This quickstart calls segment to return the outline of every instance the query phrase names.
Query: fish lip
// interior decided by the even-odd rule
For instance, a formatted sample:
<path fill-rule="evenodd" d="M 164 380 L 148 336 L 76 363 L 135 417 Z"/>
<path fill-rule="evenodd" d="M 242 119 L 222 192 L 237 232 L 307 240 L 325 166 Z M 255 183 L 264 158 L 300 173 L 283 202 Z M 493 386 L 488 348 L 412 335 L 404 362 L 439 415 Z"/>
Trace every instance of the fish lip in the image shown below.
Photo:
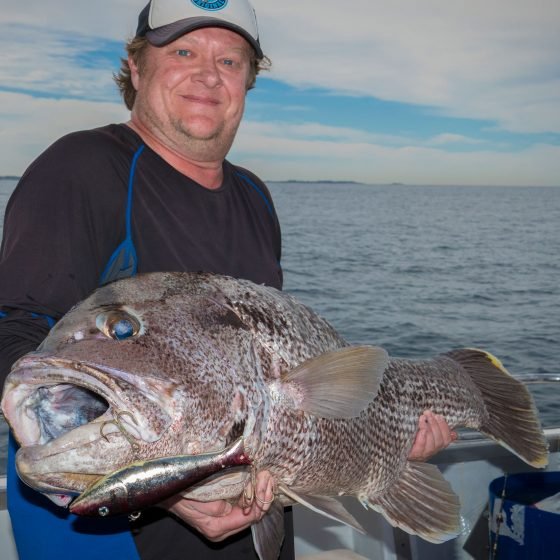
<path fill-rule="evenodd" d="M 60 473 L 52 473 L 49 475 L 35 473 L 22 468 L 22 461 L 18 460 L 20 456 L 16 455 L 16 467 L 19 478 L 28 486 L 36 490 L 46 494 L 63 494 L 69 496 L 75 496 L 79 494 L 84 486 L 88 486 L 103 475 L 96 473 L 82 473 L 68 472 L 64 473 L 64 485 L 60 484 L 61 480 Z M 29 448 L 20 448 L 18 454 L 23 450 L 25 451 Z"/>
<path fill-rule="evenodd" d="M 74 429 L 44 444 L 30 445 L 22 445 L 16 453 L 16 471 L 23 482 L 35 490 L 48 494 L 59 494 L 74 495 L 80 493 L 93 482 L 111 470 L 115 459 L 125 462 L 131 459 L 130 447 L 126 441 L 106 442 L 102 439 L 99 422 L 91 422 Z M 70 445 L 64 441 L 66 436 L 74 438 Z M 77 456 L 77 467 L 74 460 Z"/>
<path fill-rule="evenodd" d="M 104 399 L 108 405 L 106 413 L 109 421 L 121 414 L 128 433 L 140 443 L 157 441 L 171 424 L 173 416 L 173 404 L 170 391 L 158 393 L 155 387 L 131 374 L 100 365 L 34 353 L 17 361 L 6 382 L 2 402 L 4 415 L 20 445 L 28 446 L 37 444 L 40 438 L 39 420 L 28 413 L 25 408 L 25 401 L 41 387 L 45 387 L 66 384 L 83 388 L 88 390 Z M 142 410 L 151 410 L 151 418 L 145 418 Z M 96 419 L 70 431 L 95 423 Z M 114 426 L 108 426 L 107 433 L 116 430 Z"/>

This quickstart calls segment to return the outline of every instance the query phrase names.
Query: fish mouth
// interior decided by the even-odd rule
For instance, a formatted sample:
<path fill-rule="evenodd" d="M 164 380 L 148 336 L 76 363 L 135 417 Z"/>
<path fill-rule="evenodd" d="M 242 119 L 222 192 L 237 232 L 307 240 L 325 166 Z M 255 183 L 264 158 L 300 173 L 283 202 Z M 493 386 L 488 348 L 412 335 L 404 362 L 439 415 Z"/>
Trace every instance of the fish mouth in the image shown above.
<path fill-rule="evenodd" d="M 158 378 L 148 378 L 98 365 L 32 354 L 18 360 L 6 382 L 2 404 L 4 415 L 21 447 L 16 454 L 16 468 L 21 479 L 32 488 L 44 493 L 61 495 L 56 501 L 63 504 L 70 500 L 64 497 L 80 493 L 98 478 L 134 459 L 140 448 L 158 441 L 169 427 L 173 419 L 174 384 Z"/>

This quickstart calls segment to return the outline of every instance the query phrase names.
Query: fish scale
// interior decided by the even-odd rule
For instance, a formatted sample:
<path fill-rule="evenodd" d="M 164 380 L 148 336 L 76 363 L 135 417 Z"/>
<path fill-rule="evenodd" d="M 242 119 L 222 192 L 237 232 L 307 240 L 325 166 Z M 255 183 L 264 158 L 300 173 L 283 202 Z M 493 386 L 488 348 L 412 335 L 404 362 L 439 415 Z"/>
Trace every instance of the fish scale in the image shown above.
<path fill-rule="evenodd" d="M 435 465 L 408 461 L 420 416 L 427 408 L 443 416 L 451 427 L 469 426 L 497 440 L 532 466 L 543 467 L 547 461 L 547 448 L 531 395 L 489 352 L 460 348 L 430 359 L 415 360 L 391 357 L 380 347 L 349 344 L 327 321 L 286 293 L 246 281 L 205 273 L 150 273 L 119 281 L 101 288 L 75 307 L 56 325 L 38 351 L 17 361 L 7 380 L 1 408 L 22 446 L 16 460 L 21 479 L 40 492 L 87 496 L 111 496 L 111 483 L 124 472 L 138 473 L 146 465 L 143 507 L 157 502 L 167 484 L 150 474 L 177 457 L 181 466 L 197 463 L 190 458 L 209 453 L 221 455 L 239 436 L 255 469 L 267 469 L 273 476 L 278 497 L 262 520 L 251 528 L 260 560 L 275 560 L 283 537 L 282 506 L 296 502 L 359 530 L 364 530 L 336 497 L 343 495 L 353 496 L 397 526 L 432 542 L 444 542 L 460 532 L 459 501 Z M 185 496 L 199 500 L 238 499 L 249 478 L 247 472 L 229 469 L 226 463 L 224 474 L 182 489 Z M 56 399 L 75 398 L 75 406 L 102 412 L 102 416 L 56 414 L 56 407 L 41 404 L 41 398 L 54 398 L 48 388 L 56 388 Z M 128 338 L 112 336 L 111 325 L 126 322 Z M 195 479 L 188 466 L 182 472 L 187 482 Z M 87 402 L 88 391 L 95 395 L 96 404 Z M 64 394 L 70 385 L 81 389 Z M 99 410 L 100 397 L 108 408 Z"/>

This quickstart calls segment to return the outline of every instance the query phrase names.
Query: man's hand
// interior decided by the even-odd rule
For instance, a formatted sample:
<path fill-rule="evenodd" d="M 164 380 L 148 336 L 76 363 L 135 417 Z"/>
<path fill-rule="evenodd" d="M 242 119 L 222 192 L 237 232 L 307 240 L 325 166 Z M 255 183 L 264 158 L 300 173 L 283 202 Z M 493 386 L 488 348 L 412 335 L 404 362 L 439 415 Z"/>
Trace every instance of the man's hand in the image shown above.
<path fill-rule="evenodd" d="M 419 427 L 414 444 L 407 459 L 415 461 L 425 461 L 446 447 L 458 437 L 456 432 L 450 430 L 449 426 L 442 416 L 434 414 L 433 412 L 428 410 L 423 413 L 419 419 Z"/>
<path fill-rule="evenodd" d="M 183 498 L 179 496 L 168 499 L 160 505 L 200 532 L 210 541 L 219 542 L 259 521 L 269 509 L 274 497 L 274 488 L 273 479 L 268 471 L 262 471 L 257 474 L 255 487 L 254 491 L 251 482 L 247 485 L 245 494 L 250 501 L 253 491 L 256 495 L 249 506 L 243 496 L 235 506 L 224 500 L 220 500 L 206 503 Z"/>

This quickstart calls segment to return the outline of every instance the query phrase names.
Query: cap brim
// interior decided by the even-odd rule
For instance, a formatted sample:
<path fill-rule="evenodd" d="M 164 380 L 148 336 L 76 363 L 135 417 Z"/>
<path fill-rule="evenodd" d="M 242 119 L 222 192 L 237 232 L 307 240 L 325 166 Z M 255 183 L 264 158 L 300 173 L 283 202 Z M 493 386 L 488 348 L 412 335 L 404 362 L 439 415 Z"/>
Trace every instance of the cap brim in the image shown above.
<path fill-rule="evenodd" d="M 255 51 L 259 59 L 263 58 L 264 54 L 260 46 L 259 41 L 242 28 L 232 23 L 217 18 L 207 17 L 195 17 L 177 21 L 146 32 L 145 35 L 149 42 L 155 46 L 163 46 L 171 42 L 185 34 L 200 28 L 209 27 L 217 27 L 229 29 L 239 34 L 248 41 Z"/>

